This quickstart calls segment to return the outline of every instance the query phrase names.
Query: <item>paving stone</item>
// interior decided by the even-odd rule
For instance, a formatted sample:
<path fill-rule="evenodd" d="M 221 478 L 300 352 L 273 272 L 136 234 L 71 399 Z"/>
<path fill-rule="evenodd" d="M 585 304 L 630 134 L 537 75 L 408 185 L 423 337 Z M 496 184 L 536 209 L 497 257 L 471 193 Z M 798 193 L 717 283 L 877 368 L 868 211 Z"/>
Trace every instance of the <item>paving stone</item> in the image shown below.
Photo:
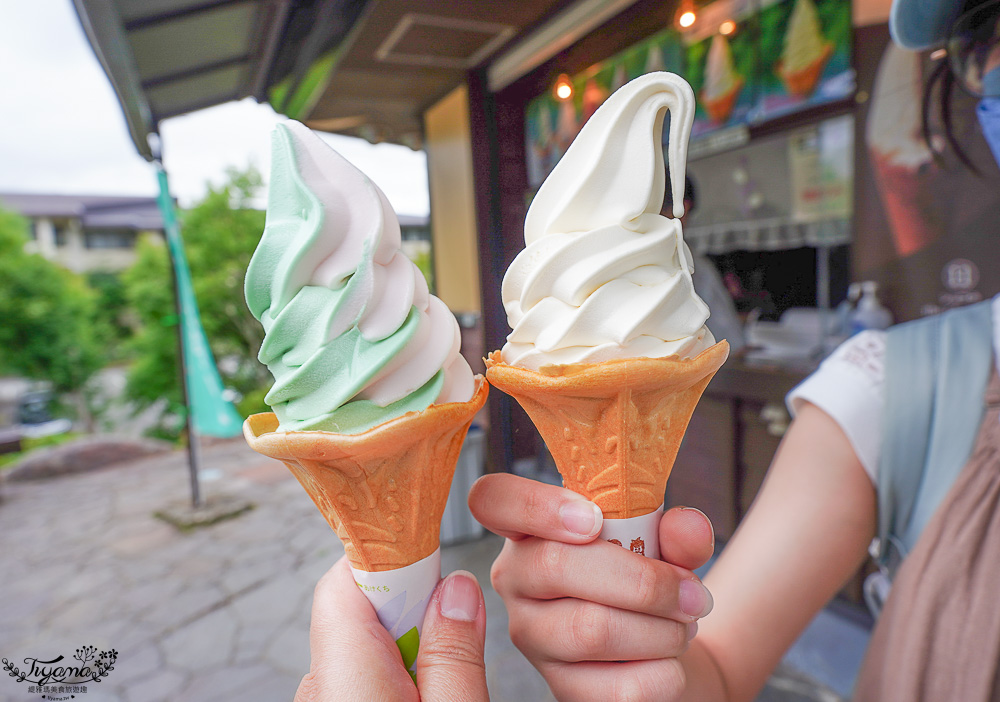
<path fill-rule="evenodd" d="M 266 686 L 273 673 L 261 665 L 245 664 L 234 666 L 226 666 L 193 676 L 192 681 L 177 695 L 173 698 L 177 702 L 204 702 L 218 700 L 244 700 L 246 692 L 262 685 Z"/>
<path fill-rule="evenodd" d="M 156 673 L 147 678 L 136 682 L 124 688 L 124 699 L 128 702 L 166 702 L 173 699 L 176 694 L 185 684 L 186 676 L 175 670 L 166 669 Z"/>
<path fill-rule="evenodd" d="M 156 645 L 147 644 L 136 648 L 127 648 L 123 647 L 119 649 L 119 656 L 115 666 L 114 676 L 116 684 L 129 683 L 137 680 L 144 679 L 153 675 L 162 668 L 163 663 L 161 654 Z"/>
<path fill-rule="evenodd" d="M 491 699 L 508 701 L 529 700 L 536 702 L 546 702 L 555 699 L 540 674 L 515 650 L 509 649 L 491 656 L 487 669 L 487 683 Z"/>
<path fill-rule="evenodd" d="M 232 595 L 264 584 L 267 580 L 269 574 L 261 572 L 260 567 L 249 565 L 227 568 L 222 572 L 219 583 L 226 593 Z"/>
<path fill-rule="evenodd" d="M 170 543 L 176 538 L 172 526 L 151 520 L 139 528 L 133 523 L 130 529 L 123 530 L 125 534 L 111 543 L 110 547 L 119 555 L 125 558 L 149 554 Z"/>
<path fill-rule="evenodd" d="M 281 625 L 291 620 L 295 612 L 302 606 L 303 590 L 305 585 L 292 575 L 281 575 L 264 585 L 235 600 L 232 608 L 242 625 L 263 627 L 272 626 L 274 631 Z M 307 588 L 314 587 L 314 583 Z"/>
<path fill-rule="evenodd" d="M 37 591 L 26 593 L 6 594 L 0 598 L 0 620 L 5 628 L 38 621 L 46 615 L 54 600 L 49 593 L 42 591 Z"/>
<path fill-rule="evenodd" d="M 190 583 L 187 588 L 168 600 L 157 602 L 149 609 L 139 614 L 142 620 L 152 625 L 160 627 L 164 630 L 172 630 L 217 608 L 228 599 L 225 593 L 219 588 L 214 586 L 195 583 Z"/>
<path fill-rule="evenodd" d="M 266 659 L 278 670 L 300 678 L 309 671 L 310 663 L 309 633 L 308 628 L 304 630 L 299 627 L 284 627 L 272 641 L 266 652 Z"/>
<path fill-rule="evenodd" d="M 109 586 L 116 580 L 112 570 L 105 568 L 92 568 L 88 564 L 74 575 L 57 584 L 52 593 L 53 599 L 60 601 L 70 600 L 79 597 L 93 596 Z"/>
<path fill-rule="evenodd" d="M 128 612 L 144 612 L 158 607 L 171 600 L 184 586 L 183 581 L 171 578 L 149 577 L 136 582 L 133 586 L 123 589 L 118 604 L 120 608 Z"/>
<path fill-rule="evenodd" d="M 242 690 L 238 698 L 239 702 L 283 702 L 292 700 L 301 680 L 301 676 L 297 677 L 275 671 L 271 671 L 263 677 L 260 683 Z"/>
<path fill-rule="evenodd" d="M 98 684 L 89 684 L 85 699 L 82 694 L 76 696 L 76 700 L 81 700 L 86 699 L 86 702 L 123 702 L 125 698 L 122 692 L 104 684 L 109 680 L 107 679 Z M 40 700 L 40 696 L 34 695 L 25 699 L 33 702 Z"/>
<path fill-rule="evenodd" d="M 241 625 L 238 630 L 232 662 L 236 664 L 262 660 L 277 630 L 275 626 L 263 626 Z"/>
<path fill-rule="evenodd" d="M 233 612 L 223 609 L 214 612 L 176 631 L 165 638 L 162 643 L 162 648 L 167 665 L 171 668 L 187 672 L 201 671 L 215 668 L 228 664 L 234 648 L 237 623 Z"/>

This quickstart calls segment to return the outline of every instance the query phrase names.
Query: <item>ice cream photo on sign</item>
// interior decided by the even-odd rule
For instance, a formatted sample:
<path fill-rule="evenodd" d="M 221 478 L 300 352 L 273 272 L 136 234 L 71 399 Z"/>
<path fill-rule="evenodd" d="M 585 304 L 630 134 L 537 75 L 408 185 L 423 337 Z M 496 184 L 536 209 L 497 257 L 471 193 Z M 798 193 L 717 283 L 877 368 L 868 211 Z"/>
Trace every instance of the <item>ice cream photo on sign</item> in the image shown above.
<path fill-rule="evenodd" d="M 272 136 L 272 166 L 265 229 L 247 271 L 245 285 L 247 305 L 266 330 L 259 357 L 276 379 L 265 399 L 274 412 L 252 415 L 244 424 L 244 436 L 253 450 L 281 461 L 290 469 L 343 542 L 356 582 L 377 610 L 379 619 L 396 641 L 412 675 L 424 613 L 440 575 L 439 528 L 462 443 L 474 415 L 484 404 L 488 387 L 460 355 L 457 320 L 442 301 L 430 294 L 422 273 L 402 252 L 399 223 L 383 192 L 371 181 L 300 122 L 278 124 Z"/>
<path fill-rule="evenodd" d="M 501 295 L 512 330 L 505 345 L 487 359 L 487 377 L 493 386 L 513 396 L 526 410 L 553 456 L 565 486 L 595 502 L 604 514 L 603 538 L 650 557 L 659 558 L 656 527 L 663 504 L 665 487 L 689 419 L 708 383 L 729 355 L 727 341 L 716 341 L 705 325 L 710 309 L 693 291 L 691 254 L 683 239 L 680 220 L 660 216 L 666 177 L 662 144 L 664 118 L 670 111 L 668 158 L 675 217 L 682 216 L 686 153 L 695 108 L 693 91 L 686 81 L 673 73 L 656 72 L 634 79 L 609 97 L 587 123 L 532 200 L 525 222 L 525 249 L 513 260 L 503 280 Z"/>
<path fill-rule="evenodd" d="M 783 50 L 777 69 L 789 94 L 801 98 L 807 97 L 813 93 L 827 63 L 834 51 L 834 45 L 824 37 L 816 6 L 812 0 L 796 0 L 790 17 L 783 44 Z"/>
<path fill-rule="evenodd" d="M 737 74 L 734 68 L 732 54 L 728 40 L 721 34 L 717 34 L 712 37 L 706 63 L 704 88 L 701 93 L 702 102 L 706 112 L 714 123 L 724 123 L 728 120 L 745 81 L 743 77 Z"/>

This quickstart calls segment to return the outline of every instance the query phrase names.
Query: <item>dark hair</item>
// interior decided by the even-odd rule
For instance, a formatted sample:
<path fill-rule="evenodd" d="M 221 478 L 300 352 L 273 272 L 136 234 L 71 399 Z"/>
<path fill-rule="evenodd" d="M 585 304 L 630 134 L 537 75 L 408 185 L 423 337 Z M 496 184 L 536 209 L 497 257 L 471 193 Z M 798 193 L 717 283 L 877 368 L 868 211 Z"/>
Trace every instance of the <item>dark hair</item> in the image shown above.
<path fill-rule="evenodd" d="M 690 207 L 686 207 L 687 215 L 695 210 L 697 206 L 696 189 L 693 181 L 690 176 L 685 175 L 685 185 L 683 198 L 686 203 L 690 203 Z M 673 204 L 673 196 L 670 178 L 668 174 L 665 184 L 664 202 L 660 210 L 667 211 L 672 210 Z"/>
<path fill-rule="evenodd" d="M 955 87 L 962 87 L 952 71 L 948 60 L 941 60 L 934 68 L 924 86 L 921 113 L 922 136 L 926 144 L 933 154 L 936 160 L 940 163 L 942 156 L 941 151 L 935 147 L 932 138 L 930 125 L 931 111 L 934 90 L 938 86 L 939 92 L 937 104 L 938 114 L 942 127 L 942 132 L 945 140 L 960 162 L 977 176 L 982 176 L 981 171 L 976 167 L 958 141 L 954 133 L 952 117 L 952 104 Z M 985 4 L 990 0 L 964 0 L 959 17 L 981 5 Z"/>
<path fill-rule="evenodd" d="M 973 173 L 978 176 L 982 176 L 981 172 L 970 159 L 954 135 L 952 117 L 952 99 L 957 82 L 946 60 L 941 60 L 933 70 L 925 84 L 922 98 L 921 117 L 922 137 L 936 160 L 941 163 L 943 154 L 934 144 L 931 133 L 930 120 L 934 89 L 940 84 L 937 106 L 944 138 L 960 162 Z"/>

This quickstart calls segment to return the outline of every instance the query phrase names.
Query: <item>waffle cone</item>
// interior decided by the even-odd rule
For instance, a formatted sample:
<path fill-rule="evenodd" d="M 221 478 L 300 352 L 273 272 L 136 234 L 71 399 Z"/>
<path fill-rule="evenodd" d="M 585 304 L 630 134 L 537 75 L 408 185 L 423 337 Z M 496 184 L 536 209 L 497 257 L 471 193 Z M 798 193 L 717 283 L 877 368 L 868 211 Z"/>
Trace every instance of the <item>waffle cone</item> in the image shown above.
<path fill-rule="evenodd" d="M 597 363 L 546 367 L 539 372 L 505 364 L 497 350 L 486 360 L 488 382 L 514 397 L 528 413 L 553 456 L 565 487 L 587 497 L 601 508 L 605 518 L 622 519 L 648 514 L 662 505 L 666 484 L 691 415 L 708 383 L 729 355 L 729 344 L 723 340 L 692 359 L 667 358 L 661 359 L 639 358 L 614 360 Z"/>
<path fill-rule="evenodd" d="M 249 416 L 244 424 L 244 435 L 252 450 L 283 462 L 300 482 L 343 543 L 347 555 L 354 569 L 375 572 L 397 569 L 430 556 L 439 546 L 440 525 L 461 447 L 473 417 L 483 405 L 489 390 L 486 381 L 479 375 L 474 396 L 468 402 L 433 405 L 420 412 L 411 412 L 356 435 L 319 431 L 277 433 L 278 421 L 273 412 Z"/>
<path fill-rule="evenodd" d="M 827 43 L 824 47 L 823 51 L 812 63 L 798 71 L 786 71 L 781 61 L 778 62 L 777 71 L 784 83 L 788 93 L 796 97 L 805 98 L 812 94 L 827 63 L 833 53 L 834 47 L 832 43 Z"/>

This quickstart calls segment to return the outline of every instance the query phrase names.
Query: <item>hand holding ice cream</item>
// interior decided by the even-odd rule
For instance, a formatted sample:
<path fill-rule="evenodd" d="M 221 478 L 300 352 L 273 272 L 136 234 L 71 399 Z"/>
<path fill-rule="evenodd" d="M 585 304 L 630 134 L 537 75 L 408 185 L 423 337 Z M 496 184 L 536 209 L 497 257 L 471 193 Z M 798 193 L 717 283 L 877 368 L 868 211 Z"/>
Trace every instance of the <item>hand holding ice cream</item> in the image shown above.
<path fill-rule="evenodd" d="M 665 176 L 661 139 L 666 112 L 671 114 L 668 150 L 676 217 L 682 215 L 686 147 L 693 119 L 694 99 L 690 86 L 676 75 L 660 72 L 638 77 L 611 96 L 587 123 L 533 200 L 525 222 L 525 250 L 515 258 L 504 279 L 502 293 L 512 331 L 503 350 L 493 353 L 487 363 L 489 382 L 515 397 L 531 417 L 553 455 L 566 486 L 598 504 L 605 516 L 602 537 L 634 551 L 657 557 L 656 528 L 667 479 L 689 419 L 706 385 L 729 353 L 726 342 L 716 343 L 705 324 L 710 311 L 693 290 L 691 255 L 683 241 L 680 221 L 660 216 Z"/>
<path fill-rule="evenodd" d="M 285 462 L 342 540 L 356 583 L 374 605 L 379 619 L 397 643 L 407 668 L 414 671 L 424 614 L 440 575 L 439 529 L 455 468 L 467 429 L 486 398 L 486 382 L 474 378 L 459 350 L 459 330 L 454 316 L 441 301 L 430 295 L 421 273 L 400 251 L 399 224 L 380 189 L 301 124 L 290 123 L 276 127 L 266 228 L 246 274 L 247 304 L 266 330 L 259 357 L 275 375 L 275 385 L 265 398 L 275 412 L 250 416 L 243 429 L 252 449 Z"/>
<path fill-rule="evenodd" d="M 299 685 L 294 702 L 324 702 L 330 700 L 390 700 L 402 702 L 440 702 L 460 699 L 464 702 L 483 702 L 489 699 L 483 662 L 486 622 L 483 595 L 474 576 L 466 572 L 452 573 L 437 586 L 428 609 L 417 665 L 416 687 L 401 663 L 387 632 L 380 631 L 374 612 L 354 582 L 350 570 L 342 558 L 323 576 L 316 587 L 313 599 L 310 633 L 310 671 Z"/>

